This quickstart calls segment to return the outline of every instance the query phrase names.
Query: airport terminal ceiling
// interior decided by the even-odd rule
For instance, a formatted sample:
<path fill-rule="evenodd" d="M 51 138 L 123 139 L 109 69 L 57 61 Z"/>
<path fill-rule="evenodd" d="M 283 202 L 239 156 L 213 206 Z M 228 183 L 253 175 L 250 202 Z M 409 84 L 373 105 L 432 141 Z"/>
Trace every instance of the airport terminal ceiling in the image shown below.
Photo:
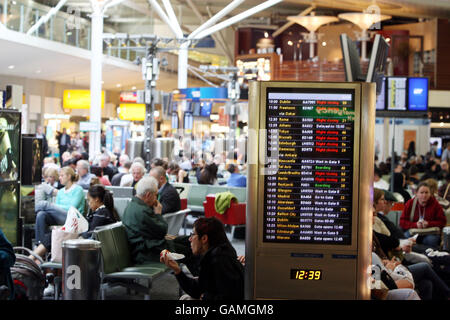
<path fill-rule="evenodd" d="M 446 0 L 423 1 L 419 0 L 346 0 L 284 0 L 284 1 L 241 22 L 242 25 L 247 22 L 251 24 L 275 24 L 287 21 L 286 16 L 297 15 L 311 5 L 315 5 L 318 11 L 327 11 L 331 14 L 349 11 L 361 11 L 374 4 L 380 7 L 382 14 L 387 14 L 395 17 L 424 18 L 436 17 L 441 18 L 450 18 L 450 1 Z M 109 9 L 105 18 L 105 25 L 111 24 L 144 23 L 153 17 L 158 18 L 147 0 L 125 0 L 118 5 Z M 208 9 L 213 15 L 230 4 L 232 0 L 216 0 L 212 1 L 194 0 L 185 1 L 177 0 L 172 0 L 171 3 L 177 16 L 184 26 L 198 25 L 199 19 L 190 7 L 190 3 L 206 18 L 208 18 Z M 90 0 L 68 0 L 64 7 L 79 8 L 82 15 L 87 17 L 92 12 Z M 249 9 L 263 2 L 259 0 L 246 0 L 227 16 L 230 17 Z M 56 6 L 59 0 L 38 0 L 37 2 L 52 7 Z"/>

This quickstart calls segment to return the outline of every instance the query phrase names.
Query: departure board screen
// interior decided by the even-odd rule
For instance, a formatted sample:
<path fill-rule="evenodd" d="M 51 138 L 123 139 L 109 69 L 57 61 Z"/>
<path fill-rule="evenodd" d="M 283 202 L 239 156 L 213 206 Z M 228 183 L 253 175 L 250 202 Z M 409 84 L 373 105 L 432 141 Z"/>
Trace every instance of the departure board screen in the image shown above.
<path fill-rule="evenodd" d="M 265 165 L 263 242 L 323 244 L 350 245 L 351 243 L 354 126 L 354 90 L 348 89 L 325 90 L 319 89 L 268 88 L 266 100 L 267 160 Z"/>

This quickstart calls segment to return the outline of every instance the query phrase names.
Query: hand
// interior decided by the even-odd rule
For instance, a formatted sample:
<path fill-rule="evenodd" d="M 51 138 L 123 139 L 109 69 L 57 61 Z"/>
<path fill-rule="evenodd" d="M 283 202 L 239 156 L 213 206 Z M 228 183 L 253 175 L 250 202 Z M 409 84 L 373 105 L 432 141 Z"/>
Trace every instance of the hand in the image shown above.
<path fill-rule="evenodd" d="M 416 237 L 411 237 L 407 239 L 411 242 L 411 246 L 412 245 L 416 244 Z"/>
<path fill-rule="evenodd" d="M 161 203 L 157 200 L 156 199 L 156 204 L 153 206 L 155 214 L 161 214 L 162 212 L 162 207 Z"/>
<path fill-rule="evenodd" d="M 165 265 L 174 271 L 175 275 L 178 275 L 181 271 L 181 269 L 176 261 L 171 259 L 165 254 L 164 254 L 160 256 L 160 262 L 164 263 Z"/>
<path fill-rule="evenodd" d="M 423 228 L 427 228 L 429 224 L 428 221 L 424 220 L 422 222 Z"/>
<path fill-rule="evenodd" d="M 241 264 L 245 266 L 245 257 L 243 254 L 242 256 L 238 256 L 237 259 Z"/>
<path fill-rule="evenodd" d="M 422 221 L 418 221 L 417 224 L 417 228 L 422 229 L 423 227 L 423 222 Z"/>
<path fill-rule="evenodd" d="M 400 248 L 406 253 L 410 253 L 412 249 L 412 243 L 410 242 L 406 243 Z"/>

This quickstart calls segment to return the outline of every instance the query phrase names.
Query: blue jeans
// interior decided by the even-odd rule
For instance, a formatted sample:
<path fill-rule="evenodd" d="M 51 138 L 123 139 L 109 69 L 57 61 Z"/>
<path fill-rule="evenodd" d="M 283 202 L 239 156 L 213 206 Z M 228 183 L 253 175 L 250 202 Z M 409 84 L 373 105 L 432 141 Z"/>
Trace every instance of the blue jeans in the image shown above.
<path fill-rule="evenodd" d="M 64 225 L 67 215 L 67 211 L 47 201 L 40 201 L 35 205 L 35 209 L 37 213 L 36 218 L 35 231 L 35 235 L 36 239 L 39 244 L 43 244 L 49 250 L 51 243 L 51 231 L 48 230 L 48 227 L 52 225 Z"/>
<path fill-rule="evenodd" d="M 430 234 L 432 235 L 427 235 L 423 236 L 419 235 L 417 239 L 416 243 L 425 245 L 436 250 L 439 249 L 440 241 L 440 235 L 436 234 Z M 410 235 L 409 230 L 407 230 L 404 234 L 406 238 L 410 238 L 411 237 L 411 233 Z"/>
<path fill-rule="evenodd" d="M 446 299 L 450 297 L 450 290 L 446 284 L 435 272 L 428 263 L 420 262 L 407 267 L 413 276 L 414 281 L 417 289 L 422 300 Z"/>

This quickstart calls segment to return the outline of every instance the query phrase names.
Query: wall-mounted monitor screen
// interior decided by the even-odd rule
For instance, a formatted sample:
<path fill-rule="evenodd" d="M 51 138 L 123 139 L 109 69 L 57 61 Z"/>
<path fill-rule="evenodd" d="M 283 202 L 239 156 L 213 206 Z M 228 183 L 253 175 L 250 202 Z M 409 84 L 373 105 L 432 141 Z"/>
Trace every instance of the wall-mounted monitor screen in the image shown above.
<path fill-rule="evenodd" d="M 202 102 L 201 107 L 201 114 L 199 114 L 203 117 L 210 117 L 211 113 L 212 106 L 212 102 Z"/>
<path fill-rule="evenodd" d="M 193 117 L 192 113 L 185 113 L 184 116 L 184 129 L 186 129 L 191 130 L 193 127 Z"/>
<path fill-rule="evenodd" d="M 428 78 L 409 77 L 408 80 L 408 111 L 428 111 Z"/>
<path fill-rule="evenodd" d="M 267 88 L 266 106 L 267 148 L 268 157 L 264 177 L 263 242 L 350 245 L 352 236 L 352 197 L 353 181 L 355 94 L 354 89 L 339 89 Z"/>
<path fill-rule="evenodd" d="M 21 137 L 21 116 L 20 112 L 9 110 L 0 110 L 0 181 L 15 181 L 20 179 L 20 169 Z"/>
<path fill-rule="evenodd" d="M 172 127 L 172 129 L 178 129 L 179 127 L 178 122 L 179 124 L 179 120 L 178 115 L 176 112 L 173 112 L 172 115 L 171 123 Z"/>
<path fill-rule="evenodd" d="M 193 116 L 200 116 L 201 110 L 201 103 L 198 101 L 192 101 L 191 103 L 192 107 L 191 107 L 193 114 Z"/>
<path fill-rule="evenodd" d="M 386 102 L 387 110 L 392 111 L 407 111 L 407 77 L 387 77 L 386 84 Z"/>
<path fill-rule="evenodd" d="M 384 76 L 382 80 L 380 83 L 380 92 L 376 97 L 376 110 L 385 110 L 385 85 L 386 79 Z"/>
<path fill-rule="evenodd" d="M 9 183 L 0 184 L 0 227 L 7 238 L 14 246 L 18 245 L 18 235 L 19 233 L 18 222 L 20 211 L 19 204 L 20 202 L 19 187 L 17 183 L 13 182 Z"/>

